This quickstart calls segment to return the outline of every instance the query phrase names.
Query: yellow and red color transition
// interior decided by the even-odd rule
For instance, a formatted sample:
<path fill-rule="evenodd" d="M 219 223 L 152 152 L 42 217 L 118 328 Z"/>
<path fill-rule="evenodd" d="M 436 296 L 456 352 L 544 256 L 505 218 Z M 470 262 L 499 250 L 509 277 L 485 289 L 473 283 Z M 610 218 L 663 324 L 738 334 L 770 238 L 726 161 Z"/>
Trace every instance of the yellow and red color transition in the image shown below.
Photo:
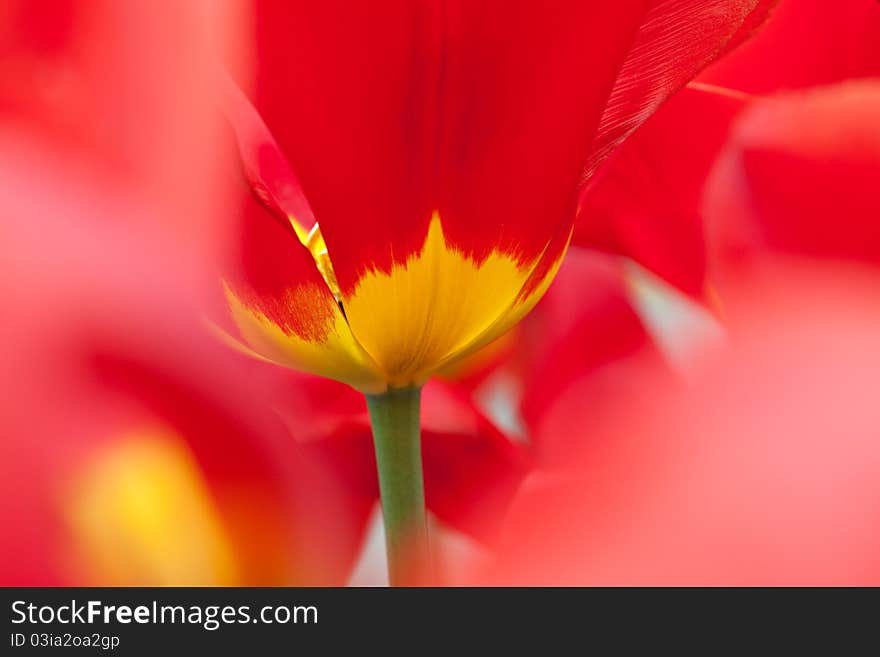
<path fill-rule="evenodd" d="M 571 237 L 580 188 L 611 150 L 706 64 L 746 37 L 762 21 L 773 2 L 759 0 L 657 1 L 630 0 L 613 3 L 558 2 L 551 11 L 542 3 L 387 2 L 259 3 L 256 20 L 258 60 L 254 108 L 234 85 L 226 93 L 227 112 L 236 134 L 246 176 L 257 199 L 246 200 L 239 267 L 225 277 L 225 291 L 240 340 L 260 356 L 283 365 L 343 381 L 369 394 L 423 383 L 433 373 L 499 337 L 531 309 L 553 279 Z"/>

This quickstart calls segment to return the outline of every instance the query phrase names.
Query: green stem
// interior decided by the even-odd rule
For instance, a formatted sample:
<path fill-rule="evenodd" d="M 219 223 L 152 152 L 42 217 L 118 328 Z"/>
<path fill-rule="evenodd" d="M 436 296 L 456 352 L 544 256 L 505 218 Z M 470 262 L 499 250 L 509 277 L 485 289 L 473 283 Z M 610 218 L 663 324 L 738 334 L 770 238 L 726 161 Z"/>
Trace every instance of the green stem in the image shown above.
<path fill-rule="evenodd" d="M 428 541 L 422 469 L 420 431 L 420 388 L 391 389 L 383 394 L 366 396 L 372 427 L 385 529 L 389 576 L 391 586 L 426 584 L 429 572 Z"/>

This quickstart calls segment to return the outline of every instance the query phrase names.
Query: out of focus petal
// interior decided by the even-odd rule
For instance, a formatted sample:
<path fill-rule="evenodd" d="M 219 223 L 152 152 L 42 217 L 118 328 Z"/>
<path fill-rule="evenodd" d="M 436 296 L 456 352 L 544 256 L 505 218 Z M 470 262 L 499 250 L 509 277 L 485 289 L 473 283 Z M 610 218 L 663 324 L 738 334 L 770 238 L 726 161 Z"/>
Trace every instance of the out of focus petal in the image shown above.
<path fill-rule="evenodd" d="M 748 97 L 725 89 L 699 86 L 683 89 L 630 137 L 612 156 L 584 191 L 572 240 L 574 244 L 629 257 L 692 297 L 705 300 L 706 252 L 703 221 L 700 206 L 704 184 L 714 161 L 726 140 L 733 120 L 749 101 Z"/>
<path fill-rule="evenodd" d="M 590 427 L 572 427 L 570 432 L 553 432 L 546 426 L 553 421 L 552 410 L 558 399 L 576 385 L 584 417 L 591 417 L 589 424 L 642 396 L 645 386 L 654 384 L 665 367 L 659 352 L 631 302 L 624 264 L 617 259 L 573 248 L 569 254 L 555 283 L 524 328 L 524 338 L 530 341 L 532 354 L 525 370 L 521 409 L 540 461 L 545 464 L 566 462 L 574 450 L 586 448 L 582 442 Z"/>
<path fill-rule="evenodd" d="M 72 0 L 11 0 L 0 7 L 0 133 L 42 146 L 55 158 L 65 160 L 81 178 L 95 177 L 104 185 L 138 197 L 152 206 L 150 216 L 96 215 L 89 220 L 123 224 L 138 232 L 164 235 L 168 252 L 183 253 L 196 266 L 202 266 L 217 254 L 227 236 L 223 218 L 227 199 L 224 189 L 213 187 L 222 117 L 215 109 L 212 72 L 219 57 L 238 59 L 241 42 L 236 28 L 239 3 L 198 1 L 174 8 L 157 3 Z"/>
<path fill-rule="evenodd" d="M 832 3 L 821 0 L 781 0 L 762 29 L 759 36 L 713 65 L 700 77 L 701 81 L 759 94 L 837 82 L 852 78 L 880 76 L 880 50 L 876 47 L 880 37 L 880 7 L 871 0 L 842 0 Z"/>
<path fill-rule="evenodd" d="M 743 274 L 768 258 L 783 256 L 854 261 L 880 265 L 880 197 L 876 192 L 876 182 L 880 177 L 880 128 L 876 119 L 880 111 L 880 81 L 866 80 L 790 94 L 756 104 L 738 123 L 707 184 L 705 206 L 713 252 L 715 273 L 722 278 Z"/>
<path fill-rule="evenodd" d="M 880 319 L 876 298 L 877 274 L 826 268 L 788 271 L 786 286 L 768 298 L 756 289 L 749 315 L 728 350 L 705 363 L 703 374 L 688 387 L 662 387 L 596 426 L 582 409 L 582 397 L 574 395 L 559 401 L 557 431 L 590 433 L 590 447 L 571 457 L 565 474 L 537 474 L 526 483 L 511 512 L 498 560 L 479 583 L 528 585 L 872 585 L 880 581 L 880 536 L 873 521 L 880 498 L 880 446 L 875 438 L 879 418 L 872 385 L 880 360 L 876 337 Z"/>
<path fill-rule="evenodd" d="M 24 584 L 218 584 L 318 582 L 343 582 L 346 556 L 335 551 L 344 545 L 313 502 L 325 499 L 340 520 L 348 512 L 321 474 L 290 448 L 291 440 L 258 391 L 236 366 L 234 357 L 203 332 L 185 287 L 176 288 L 174 270 L 145 277 L 151 262 L 146 244 L 130 242 L 123 234 L 86 233 L 55 224 L 50 240 L 44 239 L 47 216 L 30 212 L 27 223 L 6 232 L 7 245 L 13 247 L 0 262 L 5 284 L 2 295 L 18 309 L 3 326 L 0 386 L 3 393 L 4 498 L 17 501 L 4 523 L 3 563 L 27 565 L 3 574 L 4 582 Z M 108 257 L 108 244 L 119 249 Z"/>
<path fill-rule="evenodd" d="M 495 535 L 511 498 L 528 469 L 525 451 L 502 434 L 459 392 L 448 386 L 432 382 L 424 388 L 422 395 L 422 441 L 426 502 L 429 510 L 446 524 L 484 541 Z M 363 399 L 353 391 L 332 382 L 299 378 L 279 400 L 278 409 L 294 435 L 306 436 L 308 451 L 338 474 L 342 486 L 369 509 L 378 499 L 378 483 L 368 415 Z"/>

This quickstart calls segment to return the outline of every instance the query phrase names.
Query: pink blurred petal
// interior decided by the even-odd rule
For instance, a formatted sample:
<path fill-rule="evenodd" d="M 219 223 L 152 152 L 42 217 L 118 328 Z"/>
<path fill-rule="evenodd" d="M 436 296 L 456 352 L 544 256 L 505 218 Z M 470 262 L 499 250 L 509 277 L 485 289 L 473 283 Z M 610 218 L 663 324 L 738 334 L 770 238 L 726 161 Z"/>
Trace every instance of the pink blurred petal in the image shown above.
<path fill-rule="evenodd" d="M 510 585 L 874 585 L 880 583 L 880 534 L 876 518 L 880 495 L 880 444 L 877 440 L 878 412 L 873 385 L 880 363 L 876 337 L 880 319 L 876 295 L 877 275 L 825 268 L 821 270 L 788 270 L 776 295 L 753 295 L 751 311 L 731 347 L 707 363 L 702 375 L 687 387 L 658 387 L 642 400 L 597 426 L 577 395 L 566 396 L 555 407 L 557 430 L 590 433 L 591 448 L 572 458 L 565 473 L 534 475 L 524 486 L 510 514 L 497 562 L 477 582 Z"/>

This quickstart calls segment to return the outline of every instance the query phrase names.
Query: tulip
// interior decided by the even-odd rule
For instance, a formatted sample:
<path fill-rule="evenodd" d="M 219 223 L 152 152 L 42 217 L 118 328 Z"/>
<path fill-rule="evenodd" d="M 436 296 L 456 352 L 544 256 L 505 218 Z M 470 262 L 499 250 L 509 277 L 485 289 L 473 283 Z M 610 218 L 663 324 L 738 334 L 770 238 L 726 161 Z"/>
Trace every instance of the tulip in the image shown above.
<path fill-rule="evenodd" d="M 261 3 L 257 18 L 258 80 L 255 110 L 235 88 L 226 89 L 226 106 L 238 140 L 247 180 L 275 221 L 250 210 L 242 232 L 242 267 L 236 280 L 227 280 L 229 302 L 243 341 L 259 355 L 291 367 L 344 381 L 369 394 L 420 385 L 435 371 L 500 336 L 532 307 L 549 284 L 569 240 L 579 186 L 617 142 L 741 33 L 744 23 L 767 10 L 761 3 L 658 2 L 649 7 L 568 6 L 552 13 L 537 5 L 499 8 L 497 12 L 447 6 L 432 12 L 402 3 L 350 5 L 312 9 L 288 3 Z M 668 57 L 666 38 L 681 39 L 690 57 Z M 690 32 L 711 24 L 712 32 L 695 41 L 678 28 L 687 23 Z"/>
<path fill-rule="evenodd" d="M 426 551 L 419 443 L 419 388 L 434 373 L 495 340 L 528 313 L 549 286 L 569 243 L 580 188 L 614 147 L 710 61 L 748 37 L 766 16 L 773 2 L 659 0 L 655 2 L 566 3 L 551 8 L 530 2 L 475 6 L 469 3 L 348 2 L 323 4 L 266 2 L 258 4 L 255 107 L 232 84 L 223 92 L 246 177 L 264 212 L 252 202 L 243 214 L 240 266 L 223 279 L 240 348 L 282 365 L 342 381 L 368 394 L 394 582 L 417 581 L 422 568 L 403 555 Z"/>

